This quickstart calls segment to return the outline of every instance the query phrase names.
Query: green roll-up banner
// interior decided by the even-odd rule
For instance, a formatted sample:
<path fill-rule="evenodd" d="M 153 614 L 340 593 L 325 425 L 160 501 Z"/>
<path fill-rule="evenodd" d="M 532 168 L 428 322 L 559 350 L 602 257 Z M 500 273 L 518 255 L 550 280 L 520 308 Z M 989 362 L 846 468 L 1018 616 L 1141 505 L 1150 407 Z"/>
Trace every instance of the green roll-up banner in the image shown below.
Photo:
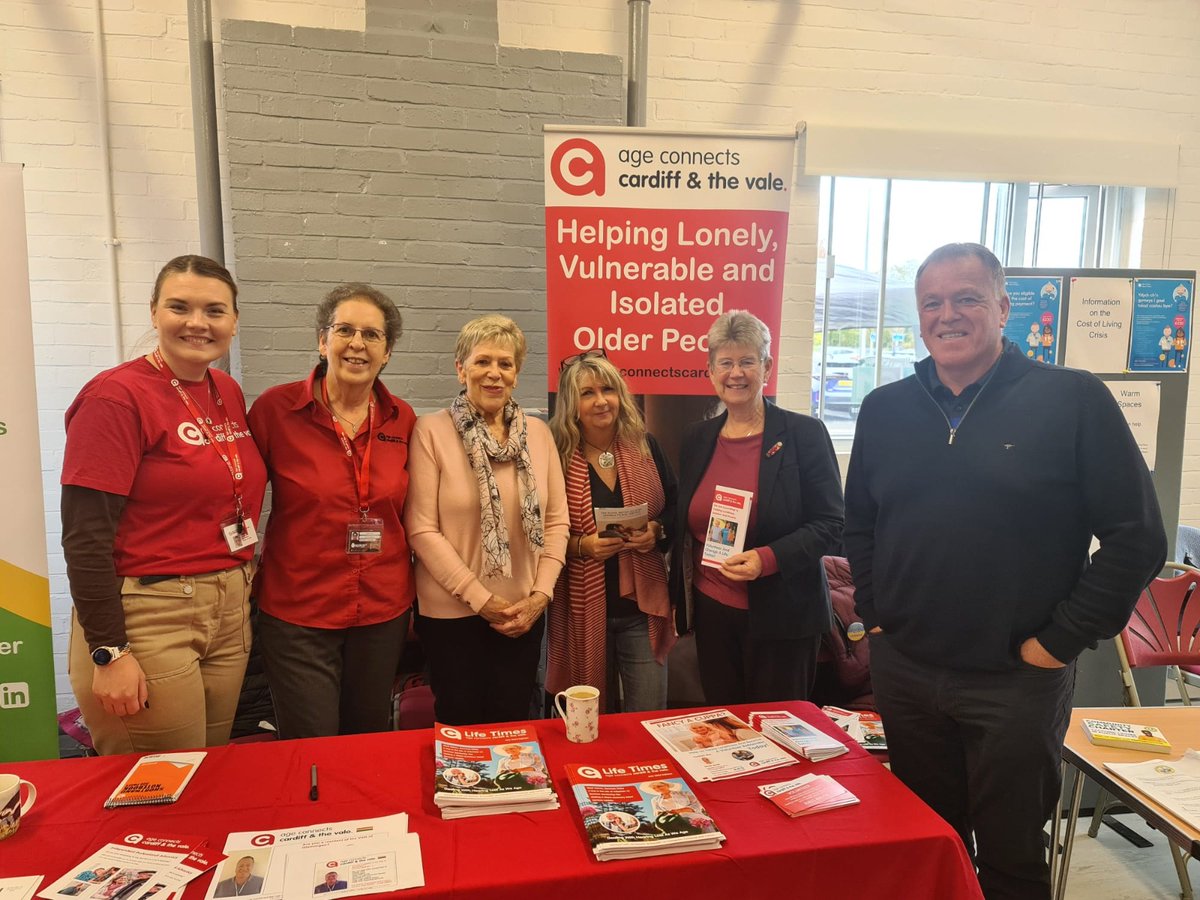
<path fill-rule="evenodd" d="M 7 338 L 0 360 L 0 470 L 3 474 L 5 510 L 0 519 L 0 762 L 57 757 L 56 705 L 38 414 L 35 387 L 34 357 L 22 172 L 20 165 L 0 163 L 0 316 Z"/>

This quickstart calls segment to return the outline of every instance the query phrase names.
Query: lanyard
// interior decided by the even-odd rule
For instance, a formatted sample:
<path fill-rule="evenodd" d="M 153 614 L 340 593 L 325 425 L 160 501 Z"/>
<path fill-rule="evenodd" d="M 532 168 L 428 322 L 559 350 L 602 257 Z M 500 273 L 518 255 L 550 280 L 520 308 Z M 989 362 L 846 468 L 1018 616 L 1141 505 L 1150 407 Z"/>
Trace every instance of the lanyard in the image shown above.
<path fill-rule="evenodd" d="M 367 443 L 363 452 L 361 464 L 353 450 L 353 446 L 332 409 L 326 380 L 322 377 L 321 382 L 323 401 L 330 414 L 333 427 L 341 443 L 347 457 L 351 459 L 354 468 L 356 492 L 361 519 L 366 520 L 369 507 L 369 474 L 372 445 L 371 439 L 374 425 L 375 401 L 373 395 L 368 404 L 368 418 Z"/>
<path fill-rule="evenodd" d="M 244 472 L 233 428 L 219 392 L 210 373 L 206 371 L 206 380 L 210 391 L 215 393 L 217 403 L 224 415 L 224 441 L 219 443 L 207 418 L 200 410 L 194 400 L 168 366 L 158 347 L 151 356 L 163 375 L 176 390 L 185 407 L 210 445 L 214 448 L 225 464 L 231 476 L 236 507 L 238 532 L 244 533 L 245 521 L 242 487 Z"/>

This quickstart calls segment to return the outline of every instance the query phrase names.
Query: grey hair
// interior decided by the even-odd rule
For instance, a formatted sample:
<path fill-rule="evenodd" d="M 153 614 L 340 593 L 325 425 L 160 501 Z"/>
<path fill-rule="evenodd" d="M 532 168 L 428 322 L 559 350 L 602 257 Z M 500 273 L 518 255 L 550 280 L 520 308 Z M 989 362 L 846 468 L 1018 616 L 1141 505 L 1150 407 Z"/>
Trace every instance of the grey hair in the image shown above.
<path fill-rule="evenodd" d="M 731 344 L 747 346 L 755 350 L 760 360 L 765 362 L 771 358 L 771 335 L 768 326 L 753 314 L 745 310 L 730 310 L 716 319 L 707 333 L 708 351 L 708 362 L 710 366 L 714 363 L 717 352 L 725 346 Z"/>
<path fill-rule="evenodd" d="M 922 275 L 929 266 L 955 260 L 967 258 L 975 258 L 984 266 L 994 283 L 998 297 L 1006 294 L 1005 272 L 1002 264 L 993 252 L 981 244 L 970 242 L 957 242 L 944 245 L 934 250 L 918 268 L 914 282 L 914 287 L 919 284 Z"/>

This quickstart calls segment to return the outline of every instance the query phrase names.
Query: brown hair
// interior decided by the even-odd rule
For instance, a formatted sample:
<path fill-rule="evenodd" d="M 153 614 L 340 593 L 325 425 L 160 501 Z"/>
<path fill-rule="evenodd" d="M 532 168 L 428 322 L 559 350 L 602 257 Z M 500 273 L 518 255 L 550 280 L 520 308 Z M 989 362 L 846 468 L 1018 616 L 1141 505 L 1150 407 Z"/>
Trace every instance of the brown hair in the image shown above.
<path fill-rule="evenodd" d="M 164 283 L 169 276 L 175 274 L 194 274 L 201 277 L 213 278 L 223 282 L 231 289 L 234 312 L 238 313 L 237 300 L 238 288 L 230 272 L 221 264 L 207 257 L 189 254 L 176 257 L 164 265 L 157 276 L 152 293 L 152 309 L 156 306 Z"/>

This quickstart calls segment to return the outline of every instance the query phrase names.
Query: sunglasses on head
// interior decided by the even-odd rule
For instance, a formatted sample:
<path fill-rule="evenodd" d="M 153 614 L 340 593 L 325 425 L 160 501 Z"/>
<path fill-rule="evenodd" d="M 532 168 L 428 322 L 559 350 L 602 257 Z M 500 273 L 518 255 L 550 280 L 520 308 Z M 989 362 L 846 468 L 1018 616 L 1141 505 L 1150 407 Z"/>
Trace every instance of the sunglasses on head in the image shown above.
<path fill-rule="evenodd" d="M 605 350 L 599 348 L 566 357 L 560 363 L 559 371 L 561 372 L 570 366 L 588 359 L 603 358 L 607 359 L 607 354 Z"/>

